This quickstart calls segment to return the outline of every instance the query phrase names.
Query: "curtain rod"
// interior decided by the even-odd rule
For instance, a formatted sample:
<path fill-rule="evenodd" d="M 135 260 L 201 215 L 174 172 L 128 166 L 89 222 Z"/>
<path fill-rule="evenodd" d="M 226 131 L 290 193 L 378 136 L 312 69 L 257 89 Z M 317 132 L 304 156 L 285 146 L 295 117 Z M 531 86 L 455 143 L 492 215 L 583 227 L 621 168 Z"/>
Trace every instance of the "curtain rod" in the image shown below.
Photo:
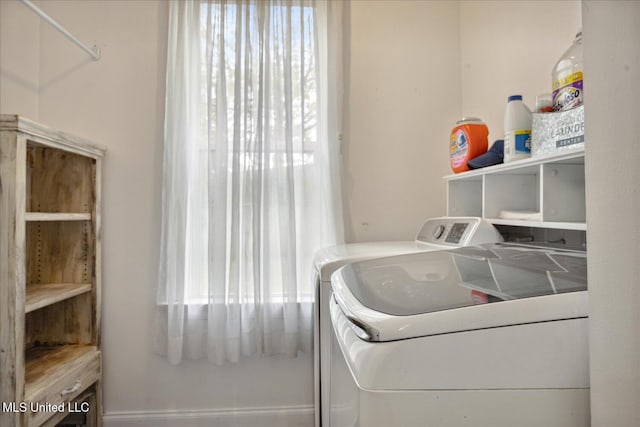
<path fill-rule="evenodd" d="M 91 49 L 84 44 L 48 15 L 29 0 L 20 0 L 23 4 L 29 8 L 56 29 L 64 35 L 79 47 L 89 54 L 95 62 L 100 59 L 100 52 L 99 48 L 95 44 Z"/>

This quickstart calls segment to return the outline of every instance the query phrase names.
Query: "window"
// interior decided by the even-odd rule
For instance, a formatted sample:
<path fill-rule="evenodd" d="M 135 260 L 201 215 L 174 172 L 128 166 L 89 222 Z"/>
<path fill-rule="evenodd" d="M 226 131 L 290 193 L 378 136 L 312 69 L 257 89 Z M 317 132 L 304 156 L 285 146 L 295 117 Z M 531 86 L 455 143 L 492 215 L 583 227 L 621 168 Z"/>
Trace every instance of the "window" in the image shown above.
<path fill-rule="evenodd" d="M 190 323 L 199 324 L 191 329 L 214 347 L 215 359 L 219 364 L 225 358 L 236 361 L 238 353 L 273 352 L 296 353 L 301 333 L 310 333 L 311 304 L 313 300 L 312 259 L 315 251 L 340 240 L 341 205 L 335 203 L 340 194 L 336 172 L 336 129 L 329 129 L 329 102 L 327 69 L 328 2 L 262 0 L 235 2 L 172 2 L 170 18 L 163 196 L 163 229 L 159 299 L 168 304 L 167 319 L 161 318 L 168 335 L 169 348 L 175 337 L 174 360 L 179 360 Z"/>

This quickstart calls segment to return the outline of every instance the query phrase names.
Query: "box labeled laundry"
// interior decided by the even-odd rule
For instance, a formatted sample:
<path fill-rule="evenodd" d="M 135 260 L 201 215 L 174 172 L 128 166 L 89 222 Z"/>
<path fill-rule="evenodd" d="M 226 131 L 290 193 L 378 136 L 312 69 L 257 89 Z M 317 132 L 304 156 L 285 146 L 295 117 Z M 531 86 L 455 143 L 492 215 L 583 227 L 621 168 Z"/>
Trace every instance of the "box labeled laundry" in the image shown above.
<path fill-rule="evenodd" d="M 531 156 L 536 157 L 550 155 L 569 150 L 584 148 L 584 105 L 567 111 L 548 113 L 532 113 Z"/>

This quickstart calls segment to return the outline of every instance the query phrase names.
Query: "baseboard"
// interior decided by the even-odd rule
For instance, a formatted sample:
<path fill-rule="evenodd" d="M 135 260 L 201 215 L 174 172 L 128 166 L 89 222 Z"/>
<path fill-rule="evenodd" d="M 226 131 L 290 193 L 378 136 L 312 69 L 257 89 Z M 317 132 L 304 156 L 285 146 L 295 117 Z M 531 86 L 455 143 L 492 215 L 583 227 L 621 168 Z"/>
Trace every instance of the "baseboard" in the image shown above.
<path fill-rule="evenodd" d="M 276 407 L 231 409 L 172 411 L 149 411 L 115 412 L 106 413 L 103 418 L 103 427 L 236 427 L 314 427 L 314 406 L 294 406 L 292 407 Z"/>

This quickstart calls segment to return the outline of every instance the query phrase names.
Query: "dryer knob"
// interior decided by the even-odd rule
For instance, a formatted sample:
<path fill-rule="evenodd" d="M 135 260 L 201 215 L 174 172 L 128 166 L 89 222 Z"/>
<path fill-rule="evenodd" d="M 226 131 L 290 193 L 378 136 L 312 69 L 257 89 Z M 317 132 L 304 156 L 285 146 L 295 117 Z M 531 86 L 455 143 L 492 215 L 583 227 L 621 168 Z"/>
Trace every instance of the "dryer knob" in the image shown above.
<path fill-rule="evenodd" d="M 440 225 L 436 227 L 433 233 L 433 235 L 436 240 L 440 238 L 444 232 L 445 228 L 445 226 L 444 225 Z"/>

